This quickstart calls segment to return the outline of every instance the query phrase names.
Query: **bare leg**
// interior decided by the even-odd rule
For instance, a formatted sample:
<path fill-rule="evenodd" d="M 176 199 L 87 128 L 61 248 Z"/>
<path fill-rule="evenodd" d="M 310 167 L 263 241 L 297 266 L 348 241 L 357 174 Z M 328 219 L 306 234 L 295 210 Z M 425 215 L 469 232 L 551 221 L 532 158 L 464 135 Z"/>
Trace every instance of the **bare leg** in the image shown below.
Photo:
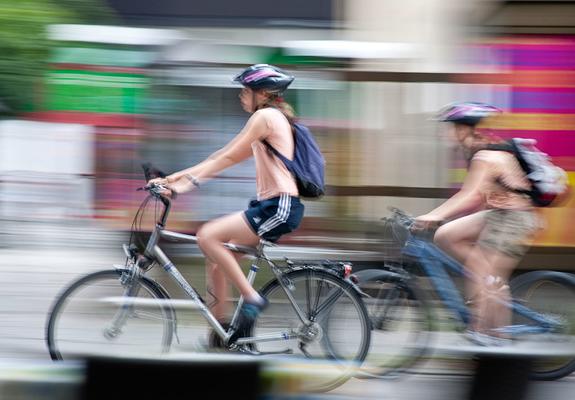
<path fill-rule="evenodd" d="M 434 241 L 438 246 L 460 262 L 463 263 L 467 258 L 485 225 L 485 213 L 479 212 L 456 219 L 447 223 L 439 228 L 436 232 L 434 237 Z"/>
<path fill-rule="evenodd" d="M 492 318 L 489 312 L 493 294 L 494 285 L 489 284 L 488 277 L 493 274 L 493 270 L 490 257 L 481 246 L 475 245 L 467 258 L 465 262 L 465 266 L 476 274 L 476 279 L 467 279 L 468 291 L 471 291 L 473 298 L 472 308 L 474 312 L 471 328 L 476 331 L 483 332 L 489 327 L 489 321 Z"/>
<path fill-rule="evenodd" d="M 230 297 L 230 292 L 228 282 L 222 270 L 214 263 L 206 259 L 207 283 L 207 295 L 211 297 L 207 302 L 212 305 L 211 310 L 215 317 L 220 321 L 225 321 L 228 314 L 229 308 L 226 300 Z M 233 253 L 237 261 L 241 258 L 241 254 L 237 253 Z"/>
<path fill-rule="evenodd" d="M 504 301 L 509 302 L 511 298 L 508 282 L 511 274 L 519 262 L 518 258 L 508 256 L 494 249 L 483 249 L 489 261 L 490 269 L 490 275 L 500 280 L 500 281 L 486 287 L 486 291 L 487 295 L 480 311 L 483 317 L 484 325 L 482 328 L 486 330 L 504 326 L 511 324 L 511 320 L 512 314 L 510 309 L 500 302 Z"/>
<path fill-rule="evenodd" d="M 474 214 L 456 219 L 440 227 L 435 234 L 434 240 L 437 245 L 446 252 L 464 265 L 469 270 L 478 277 L 484 276 L 488 271 L 488 266 L 484 259 L 484 255 L 475 249 L 478 238 L 485 225 L 485 213 L 479 212 Z M 469 299 L 476 297 L 481 290 L 481 280 L 469 279 L 465 281 L 465 288 L 466 294 Z"/>
<path fill-rule="evenodd" d="M 487 259 L 490 267 L 489 273 L 491 282 L 487 283 L 485 290 L 486 295 L 480 312 L 484 321 L 483 329 L 487 330 L 511 324 L 512 310 L 501 302 L 510 300 L 510 291 L 508 285 L 509 277 L 519 262 L 526 249 L 526 245 L 531 239 L 538 226 L 537 222 L 527 214 L 517 213 L 497 212 L 489 214 L 489 225 L 485 231 L 485 236 L 480 237 L 479 246 Z"/>
<path fill-rule="evenodd" d="M 259 238 L 248 225 L 241 212 L 238 212 L 209 222 L 202 226 L 198 233 L 198 244 L 208 261 L 208 272 L 214 292 L 220 303 L 224 303 L 228 293 L 227 285 L 224 278 L 228 278 L 244 298 L 254 298 L 258 296 L 257 292 L 249 283 L 241 269 L 235 254 L 224 247 L 222 243 L 229 242 L 242 245 L 255 246 L 259 242 Z M 217 318 L 225 315 L 225 305 L 221 304 L 214 309 Z"/>

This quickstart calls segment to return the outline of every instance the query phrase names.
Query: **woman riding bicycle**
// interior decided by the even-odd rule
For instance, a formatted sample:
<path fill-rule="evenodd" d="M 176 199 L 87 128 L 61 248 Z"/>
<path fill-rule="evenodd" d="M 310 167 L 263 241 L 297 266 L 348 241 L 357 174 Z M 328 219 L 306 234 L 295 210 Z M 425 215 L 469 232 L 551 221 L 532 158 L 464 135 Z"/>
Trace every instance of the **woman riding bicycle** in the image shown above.
<path fill-rule="evenodd" d="M 510 295 L 507 283 L 511 273 L 527 250 L 527 244 L 540 226 L 538 216 L 528 195 L 520 192 L 531 189 L 531 185 L 514 155 L 506 151 L 487 150 L 486 145 L 500 140 L 484 133 L 476 127 L 482 119 L 500 112 L 496 107 L 480 103 L 461 103 L 448 106 L 440 112 L 438 120 L 450 123 L 451 133 L 466 155 L 469 162 L 468 172 L 459 192 L 432 211 L 416 219 L 415 229 L 425 229 L 440 225 L 433 238 L 436 244 L 459 261 L 481 279 L 466 281 L 466 291 L 472 307 L 474 316 L 466 336 L 476 343 L 483 345 L 505 344 L 505 335 L 493 329 L 508 324 L 511 317 L 510 311 L 500 304 L 500 300 L 508 300 Z"/>
<path fill-rule="evenodd" d="M 216 302 L 212 311 L 218 319 L 223 320 L 228 316 L 225 301 L 228 297 L 228 278 L 244 298 L 237 337 L 244 335 L 268 302 L 249 284 L 238 263 L 239 256 L 223 246 L 225 242 L 241 245 L 256 246 L 261 238 L 270 241 L 276 241 L 284 234 L 297 229 L 303 217 L 304 207 L 300 201 L 296 181 L 281 160 L 268 150 L 264 141 L 288 158 L 293 160 L 294 148 L 292 125 L 294 118 L 293 108 L 280 97 L 294 79 L 279 68 L 264 63 L 248 67 L 233 80 L 244 86 L 239 96 L 243 110 L 252 114 L 244 127 L 228 144 L 199 164 L 162 178 L 152 179 L 150 183 L 164 184 L 168 189 L 166 195 L 172 196 L 188 191 L 224 170 L 253 156 L 255 160 L 256 174 L 257 200 L 251 201 L 247 210 L 215 219 L 203 225 L 197 233 L 199 247 L 206 257 L 208 275 Z"/>

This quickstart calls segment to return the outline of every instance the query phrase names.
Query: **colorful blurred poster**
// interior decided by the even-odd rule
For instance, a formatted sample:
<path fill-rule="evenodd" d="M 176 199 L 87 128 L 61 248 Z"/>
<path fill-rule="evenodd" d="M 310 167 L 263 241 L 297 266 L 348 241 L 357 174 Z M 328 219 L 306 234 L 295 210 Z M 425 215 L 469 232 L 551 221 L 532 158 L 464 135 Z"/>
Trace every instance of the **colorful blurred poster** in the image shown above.
<path fill-rule="evenodd" d="M 552 36 L 518 35 L 498 39 L 473 46 L 477 54 L 490 55 L 489 62 L 494 64 L 502 74 L 497 74 L 497 82 L 506 93 L 508 112 L 494 120 L 489 127 L 497 135 L 503 138 L 520 137 L 537 139 L 537 147 L 548 154 L 555 163 L 567 171 L 571 185 L 575 185 L 575 36 Z M 559 207 L 541 209 L 548 226 L 537 239 L 536 244 L 544 246 L 575 246 L 575 197 L 572 192 L 569 199 Z"/>

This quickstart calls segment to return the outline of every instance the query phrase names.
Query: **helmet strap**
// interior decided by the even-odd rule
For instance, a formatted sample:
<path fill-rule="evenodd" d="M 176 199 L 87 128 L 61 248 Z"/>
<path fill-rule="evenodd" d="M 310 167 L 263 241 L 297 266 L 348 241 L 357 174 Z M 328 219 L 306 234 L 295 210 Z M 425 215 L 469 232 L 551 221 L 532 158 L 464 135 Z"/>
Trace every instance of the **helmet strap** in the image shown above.
<path fill-rule="evenodd" d="M 260 106 L 257 102 L 256 90 L 252 90 L 252 113 L 258 110 L 259 110 Z"/>

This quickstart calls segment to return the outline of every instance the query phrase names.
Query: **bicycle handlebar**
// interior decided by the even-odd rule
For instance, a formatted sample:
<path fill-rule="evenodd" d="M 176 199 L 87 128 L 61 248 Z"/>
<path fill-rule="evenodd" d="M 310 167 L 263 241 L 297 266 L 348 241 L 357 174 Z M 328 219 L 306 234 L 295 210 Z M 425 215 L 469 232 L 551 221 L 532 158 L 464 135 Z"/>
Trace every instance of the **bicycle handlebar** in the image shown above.
<path fill-rule="evenodd" d="M 135 190 L 139 191 L 144 190 L 149 192 L 154 196 L 164 196 L 160 193 L 165 190 L 169 190 L 168 188 L 163 185 L 159 184 L 152 183 L 152 184 L 146 186 L 140 187 Z"/>
<path fill-rule="evenodd" d="M 398 208 L 394 207 L 387 207 L 392 213 L 391 220 L 395 223 L 401 226 L 406 229 L 410 230 L 415 223 L 415 218 L 411 216 L 404 211 Z"/>
<path fill-rule="evenodd" d="M 149 192 L 151 196 L 152 196 L 158 199 L 162 202 L 164 206 L 164 210 L 161 217 L 160 221 L 161 225 L 165 225 L 171 206 L 171 199 L 163 194 L 162 192 L 169 189 L 165 186 L 157 183 L 153 183 L 136 189 L 138 191 L 144 190 Z M 153 178 L 158 177 L 165 177 L 165 174 L 154 167 L 149 163 L 143 163 L 142 166 L 146 180 L 147 181 Z"/>
<path fill-rule="evenodd" d="M 408 239 L 415 237 L 426 241 L 433 240 L 433 236 L 434 230 L 430 229 L 422 230 L 414 230 L 415 222 L 415 218 L 398 208 L 394 207 L 388 207 L 392 214 L 388 219 L 391 227 L 391 233 L 397 242 L 405 244 Z"/>

